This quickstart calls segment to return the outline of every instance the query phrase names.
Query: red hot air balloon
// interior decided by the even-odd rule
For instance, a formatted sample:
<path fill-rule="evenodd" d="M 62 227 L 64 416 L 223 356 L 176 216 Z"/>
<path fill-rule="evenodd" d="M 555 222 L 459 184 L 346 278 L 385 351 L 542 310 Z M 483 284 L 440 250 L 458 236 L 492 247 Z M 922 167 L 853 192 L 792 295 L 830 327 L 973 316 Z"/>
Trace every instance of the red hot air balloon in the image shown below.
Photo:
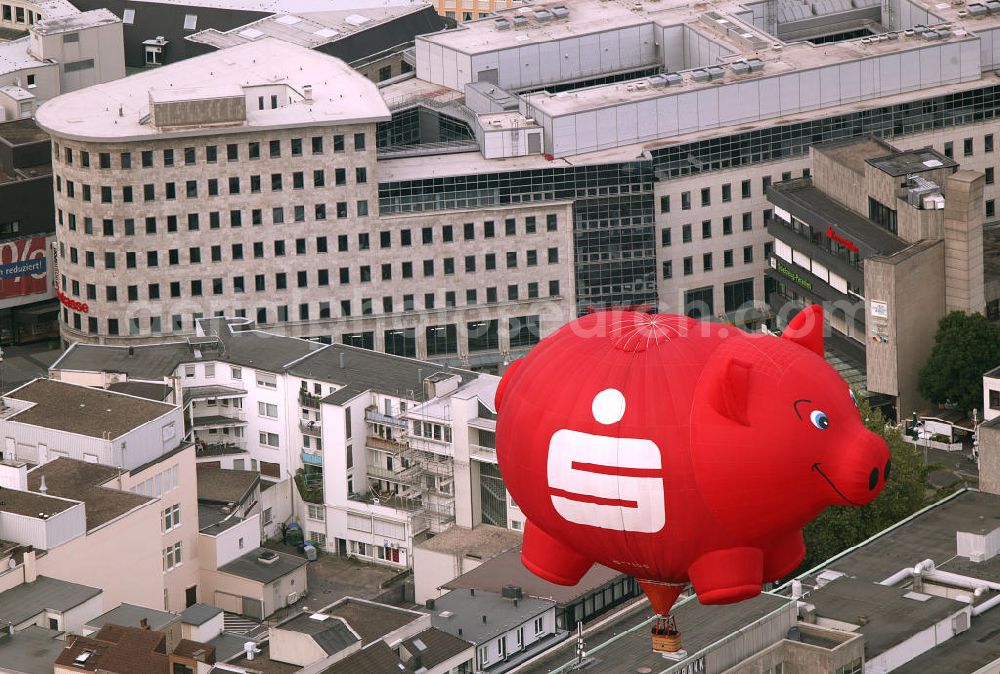
<path fill-rule="evenodd" d="M 527 517 L 521 560 L 535 574 L 556 584 L 575 585 L 595 561 L 637 578 L 658 614 L 666 616 L 680 592 L 689 582 L 703 604 L 726 604 L 757 596 L 763 583 L 785 577 L 801 563 L 805 552 L 801 528 L 829 505 L 865 505 L 883 488 L 891 467 L 886 443 L 864 427 L 848 386 L 824 360 L 822 310 L 815 305 L 799 313 L 781 337 L 751 335 L 722 324 L 704 323 L 682 316 L 613 311 L 590 314 L 565 325 L 509 368 L 497 390 L 497 449 L 500 468 L 508 489 Z"/>

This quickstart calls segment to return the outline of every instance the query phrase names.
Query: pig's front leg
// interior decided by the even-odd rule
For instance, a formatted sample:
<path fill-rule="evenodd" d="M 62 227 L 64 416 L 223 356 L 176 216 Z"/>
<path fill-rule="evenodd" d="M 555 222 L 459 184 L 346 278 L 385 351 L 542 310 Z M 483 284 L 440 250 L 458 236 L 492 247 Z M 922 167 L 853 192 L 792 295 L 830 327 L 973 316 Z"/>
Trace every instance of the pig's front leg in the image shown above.
<path fill-rule="evenodd" d="M 736 547 L 712 551 L 701 555 L 689 566 L 688 575 L 701 604 L 728 604 L 751 598 L 760 593 L 763 580 L 764 554 L 761 549 L 749 547 Z"/>
<path fill-rule="evenodd" d="M 525 522 L 522 550 L 522 561 L 525 567 L 541 578 L 560 585 L 576 585 L 594 563 L 576 551 L 548 535 L 529 520 Z"/>
<path fill-rule="evenodd" d="M 778 539 L 764 550 L 764 565 L 763 578 L 764 582 L 772 582 L 785 577 L 797 568 L 804 558 L 806 551 L 801 529 Z"/>

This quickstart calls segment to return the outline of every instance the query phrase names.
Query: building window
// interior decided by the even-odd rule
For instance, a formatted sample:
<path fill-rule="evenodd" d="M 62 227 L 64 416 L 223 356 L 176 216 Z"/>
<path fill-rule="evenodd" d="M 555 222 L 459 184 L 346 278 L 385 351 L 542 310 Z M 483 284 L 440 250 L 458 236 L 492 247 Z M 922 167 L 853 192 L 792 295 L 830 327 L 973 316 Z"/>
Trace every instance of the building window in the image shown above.
<path fill-rule="evenodd" d="M 682 210 L 691 210 L 691 196 L 689 191 L 685 191 L 681 193 L 681 204 Z"/>
<path fill-rule="evenodd" d="M 181 565 L 182 561 L 181 548 L 181 542 L 178 542 L 164 549 L 163 554 L 163 571 L 167 572 Z"/>
<path fill-rule="evenodd" d="M 533 625 L 535 637 L 543 633 L 544 627 L 544 617 L 539 617 L 534 620 Z"/>
<path fill-rule="evenodd" d="M 663 262 L 662 267 L 662 271 L 664 280 L 672 279 L 672 261 L 668 260 Z"/>
<path fill-rule="evenodd" d="M 177 504 L 167 508 L 163 512 L 163 520 L 162 524 L 163 528 L 163 532 L 167 532 L 179 526 L 180 526 L 180 508 L 179 504 Z"/>
<path fill-rule="evenodd" d="M 988 199 L 985 203 L 985 217 L 995 217 L 995 199 Z"/>
<path fill-rule="evenodd" d="M 963 156 L 969 156 L 973 155 L 973 138 L 965 138 L 963 141 Z"/>
<path fill-rule="evenodd" d="M 277 448 L 279 447 L 279 438 L 278 434 L 260 431 L 259 434 L 259 444 L 266 447 Z"/>
<path fill-rule="evenodd" d="M 319 521 L 325 521 L 325 506 L 319 505 L 307 504 L 307 517 L 312 520 Z"/>
<path fill-rule="evenodd" d="M 660 197 L 660 213 L 670 213 L 670 195 L 665 195 Z"/>

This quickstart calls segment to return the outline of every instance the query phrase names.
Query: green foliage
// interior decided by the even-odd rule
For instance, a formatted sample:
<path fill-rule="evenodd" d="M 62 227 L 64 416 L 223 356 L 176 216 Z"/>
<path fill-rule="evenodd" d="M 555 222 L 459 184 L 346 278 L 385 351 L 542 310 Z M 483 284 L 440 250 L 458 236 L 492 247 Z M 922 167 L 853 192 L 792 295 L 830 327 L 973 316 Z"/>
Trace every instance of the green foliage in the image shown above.
<path fill-rule="evenodd" d="M 924 465 L 919 450 L 903 440 L 899 430 L 888 425 L 881 412 L 872 408 L 867 400 L 858 395 L 859 408 L 866 427 L 886 440 L 891 454 L 892 466 L 888 482 L 881 493 L 871 504 L 861 507 L 836 506 L 827 508 L 819 517 L 805 527 L 804 534 L 807 552 L 804 562 L 793 575 L 798 574 L 815 566 L 844 550 L 857 544 L 917 511 L 937 498 L 936 494 L 929 497 L 925 477 L 936 467 Z"/>
<path fill-rule="evenodd" d="M 962 413 L 971 414 L 971 410 L 982 408 L 982 375 L 986 372 L 1000 364 L 1000 333 L 992 323 L 981 314 L 967 314 L 955 310 L 943 317 L 939 323 L 934 346 L 928 361 L 919 373 L 918 390 L 921 396 L 937 404 L 954 403 Z"/>

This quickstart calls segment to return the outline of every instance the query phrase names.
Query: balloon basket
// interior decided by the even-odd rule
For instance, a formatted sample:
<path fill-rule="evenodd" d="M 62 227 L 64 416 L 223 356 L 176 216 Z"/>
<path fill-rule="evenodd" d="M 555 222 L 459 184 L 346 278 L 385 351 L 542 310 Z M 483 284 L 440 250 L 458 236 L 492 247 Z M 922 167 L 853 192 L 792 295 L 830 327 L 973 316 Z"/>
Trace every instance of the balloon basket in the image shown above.
<path fill-rule="evenodd" d="M 655 621 L 652 628 L 652 648 L 654 652 L 663 653 L 665 657 L 683 652 L 681 634 L 677 628 L 675 620 L 672 616 L 660 616 Z"/>

